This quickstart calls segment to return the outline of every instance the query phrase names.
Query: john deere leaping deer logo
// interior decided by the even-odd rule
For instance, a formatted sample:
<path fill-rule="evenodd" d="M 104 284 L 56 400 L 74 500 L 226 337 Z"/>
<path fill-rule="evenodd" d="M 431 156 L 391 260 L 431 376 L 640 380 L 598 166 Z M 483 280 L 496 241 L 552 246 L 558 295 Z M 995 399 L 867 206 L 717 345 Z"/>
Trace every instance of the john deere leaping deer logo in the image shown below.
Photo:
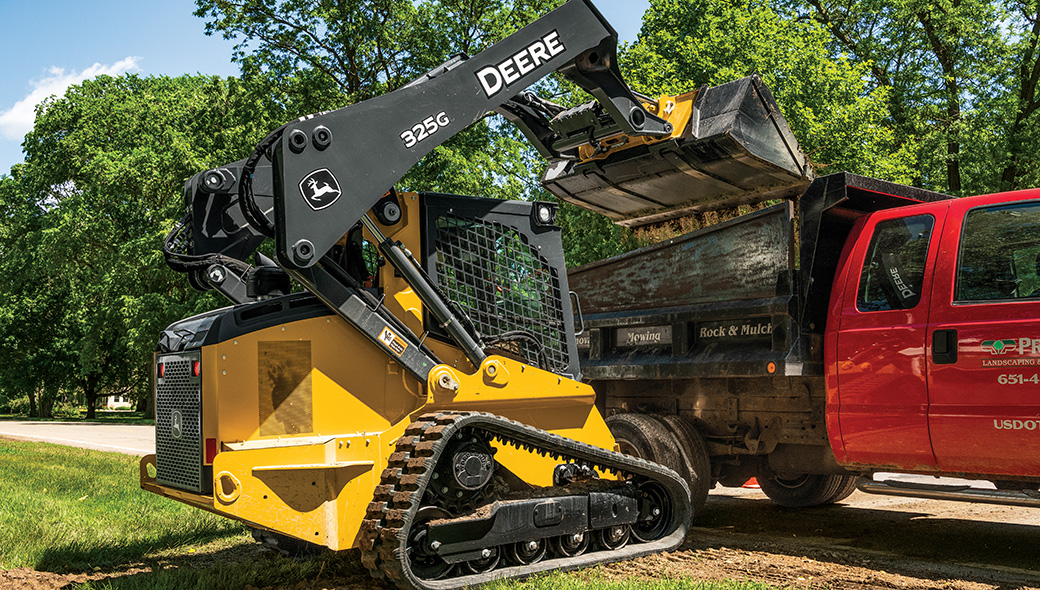
<path fill-rule="evenodd" d="M 173 410 L 171 417 L 171 436 L 175 439 L 181 439 L 183 435 L 183 420 L 182 413 L 177 410 Z"/>
<path fill-rule="evenodd" d="M 314 171 L 309 174 L 301 181 L 299 186 L 301 194 L 309 206 L 315 210 L 323 209 L 332 205 L 341 195 L 340 185 L 334 175 L 326 167 Z"/>

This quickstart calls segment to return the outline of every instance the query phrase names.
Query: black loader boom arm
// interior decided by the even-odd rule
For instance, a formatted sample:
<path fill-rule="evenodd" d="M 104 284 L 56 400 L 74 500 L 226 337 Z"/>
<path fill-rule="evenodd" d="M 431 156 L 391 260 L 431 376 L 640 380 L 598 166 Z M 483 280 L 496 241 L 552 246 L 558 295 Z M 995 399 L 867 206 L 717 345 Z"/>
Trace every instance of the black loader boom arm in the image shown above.
<path fill-rule="evenodd" d="M 597 97 L 623 130 L 632 135 L 666 135 L 672 131 L 669 124 L 644 109 L 622 80 L 616 62 L 617 34 L 588 0 L 573 0 L 470 59 L 456 58 L 406 86 L 388 94 L 334 111 L 301 119 L 284 127 L 274 146 L 274 230 L 280 264 L 287 269 L 309 268 L 349 230 L 397 181 L 434 148 L 490 113 L 499 109 L 531 126 L 546 125 L 531 109 L 522 110 L 513 97 L 548 74 L 558 70 Z"/>

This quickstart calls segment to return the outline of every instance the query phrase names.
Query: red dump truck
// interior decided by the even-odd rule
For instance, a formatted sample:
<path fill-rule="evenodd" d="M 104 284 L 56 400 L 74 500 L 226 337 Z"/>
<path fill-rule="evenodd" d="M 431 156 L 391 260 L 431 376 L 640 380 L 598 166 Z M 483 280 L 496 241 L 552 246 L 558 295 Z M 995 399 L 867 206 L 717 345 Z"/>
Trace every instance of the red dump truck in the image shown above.
<path fill-rule="evenodd" d="M 1021 505 L 1040 505 L 1040 217 L 1040 189 L 958 199 L 915 188 L 844 173 L 814 178 L 767 90 L 755 78 L 743 94 L 749 98 L 720 133 L 735 136 L 768 118 L 771 135 L 759 133 L 719 159 L 732 168 L 737 159 L 776 173 L 760 197 L 733 189 L 743 203 L 798 191 L 773 206 L 630 253 L 569 270 L 569 283 L 580 299 L 585 330 L 577 339 L 584 379 L 592 385 L 621 450 L 670 466 L 689 480 L 698 509 L 713 485 L 738 486 L 754 476 L 772 501 L 787 506 L 813 506 L 842 500 L 855 490 Z M 719 174 L 669 168 L 684 183 L 680 197 L 655 194 L 667 183 L 646 181 L 656 155 L 617 152 L 600 161 L 571 164 L 566 170 L 550 168 L 543 183 L 561 198 L 579 204 L 612 202 L 614 220 L 629 226 L 735 203 L 719 187 Z M 982 485 L 912 484 L 870 475 L 895 472 L 976 479 Z M 783 157 L 753 157 L 741 151 L 765 143 Z M 642 189 L 640 204 L 617 204 Z M 756 114 L 745 107 L 752 103 L 765 110 Z"/>

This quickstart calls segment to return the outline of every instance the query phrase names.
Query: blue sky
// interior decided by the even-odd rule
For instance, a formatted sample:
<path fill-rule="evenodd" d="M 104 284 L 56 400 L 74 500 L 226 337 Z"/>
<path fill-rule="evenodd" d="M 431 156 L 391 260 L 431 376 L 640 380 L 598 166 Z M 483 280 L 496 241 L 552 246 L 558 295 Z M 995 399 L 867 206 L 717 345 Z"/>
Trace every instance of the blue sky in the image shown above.
<path fill-rule="evenodd" d="M 194 16 L 194 0 L 0 0 L 0 93 L 0 174 L 7 173 L 11 166 L 22 161 L 21 143 L 24 135 L 32 126 L 33 106 L 51 94 L 61 95 L 69 85 L 100 74 L 118 75 L 129 72 L 144 75 L 180 75 L 185 74 L 236 75 L 239 69 L 231 61 L 233 42 L 203 35 L 204 21 Z M 595 0 L 597 6 L 618 32 L 622 40 L 633 41 L 638 32 L 643 14 L 650 0 Z"/>

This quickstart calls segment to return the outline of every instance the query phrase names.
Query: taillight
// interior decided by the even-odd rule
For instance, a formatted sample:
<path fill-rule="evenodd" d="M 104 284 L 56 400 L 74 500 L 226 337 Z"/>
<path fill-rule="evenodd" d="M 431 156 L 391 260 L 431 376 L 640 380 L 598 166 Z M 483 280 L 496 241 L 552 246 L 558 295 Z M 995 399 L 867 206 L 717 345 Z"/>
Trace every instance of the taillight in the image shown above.
<path fill-rule="evenodd" d="M 192 372 L 193 376 L 198 377 L 200 374 L 201 367 L 200 366 L 200 361 L 194 361 L 193 364 L 192 368 Z"/>
<path fill-rule="evenodd" d="M 157 366 L 157 375 L 160 379 L 164 377 L 165 368 L 164 370 L 164 363 L 158 363 Z"/>
<path fill-rule="evenodd" d="M 212 464 L 214 460 L 217 453 L 217 440 L 214 438 L 205 438 L 205 459 L 204 463 L 208 464 Z"/>

